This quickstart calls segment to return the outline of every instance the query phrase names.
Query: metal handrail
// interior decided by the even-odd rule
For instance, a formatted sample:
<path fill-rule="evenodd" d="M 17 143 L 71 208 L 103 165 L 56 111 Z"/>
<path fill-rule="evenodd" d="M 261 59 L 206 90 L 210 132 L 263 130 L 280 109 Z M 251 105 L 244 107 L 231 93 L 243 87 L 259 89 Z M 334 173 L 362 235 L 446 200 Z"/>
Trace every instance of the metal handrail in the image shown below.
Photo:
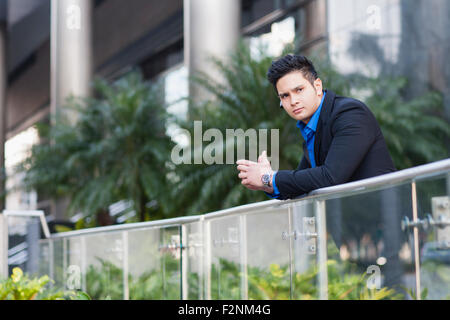
<path fill-rule="evenodd" d="M 85 235 L 100 232 L 105 232 L 122 231 L 132 229 L 136 230 L 137 229 L 148 228 L 162 226 L 175 226 L 177 225 L 195 222 L 199 220 L 200 216 L 195 215 L 195 216 L 180 217 L 174 218 L 151 221 L 143 222 L 130 223 L 124 224 L 99 227 L 89 228 L 52 234 L 50 238 L 60 238 L 77 236 L 81 235 Z"/>
<path fill-rule="evenodd" d="M 307 197 L 313 197 L 327 195 L 350 191 L 359 190 L 375 187 L 387 184 L 387 183 L 394 184 L 400 183 L 409 180 L 413 180 L 416 178 L 440 173 L 444 171 L 450 170 L 450 158 L 442 160 L 419 166 L 406 169 L 370 178 L 360 180 L 339 185 L 318 189 L 309 193 Z"/>
<path fill-rule="evenodd" d="M 450 158 L 419 166 L 398 171 L 378 176 L 338 185 L 314 190 L 309 193 L 290 200 L 269 200 L 240 206 L 216 211 L 210 213 L 204 214 L 205 218 L 209 218 L 255 210 L 272 206 L 275 207 L 288 204 L 293 202 L 297 202 L 306 200 L 310 200 L 327 196 L 331 196 L 339 193 L 353 191 L 358 191 L 388 184 L 396 184 L 434 173 L 439 173 L 443 171 L 450 170 Z"/>
<path fill-rule="evenodd" d="M 343 192 L 358 191 L 364 190 L 388 184 L 396 184 L 428 175 L 435 174 L 450 170 L 450 158 L 447 159 L 415 167 L 394 172 L 370 178 L 364 179 L 335 186 L 318 189 L 297 198 L 289 200 L 270 200 L 248 204 L 198 215 L 145 222 L 132 223 L 128 224 L 92 228 L 52 234 L 50 238 L 60 238 L 91 234 L 93 233 L 145 228 L 163 226 L 179 225 L 198 221 L 201 219 L 208 219 L 235 214 L 246 213 L 262 209 L 269 209 L 272 207 L 275 209 L 290 203 L 332 196 Z"/>
<path fill-rule="evenodd" d="M 38 217 L 40 220 L 43 231 L 46 238 L 50 238 L 51 236 L 45 216 L 44 211 L 40 210 L 25 210 L 27 211 L 21 210 L 5 210 L 1 213 L 5 216 L 11 216 L 32 217 Z"/>

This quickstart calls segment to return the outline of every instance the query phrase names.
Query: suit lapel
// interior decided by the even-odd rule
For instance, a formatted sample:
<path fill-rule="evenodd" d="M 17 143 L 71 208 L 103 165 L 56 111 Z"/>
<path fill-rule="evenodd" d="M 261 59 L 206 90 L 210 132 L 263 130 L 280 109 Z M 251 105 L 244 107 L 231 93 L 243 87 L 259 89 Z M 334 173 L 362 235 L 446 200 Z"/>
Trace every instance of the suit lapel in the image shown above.
<path fill-rule="evenodd" d="M 325 90 L 326 94 L 323 103 L 318 123 L 315 135 L 314 142 L 314 151 L 315 161 L 317 166 L 321 165 L 319 156 L 320 154 L 320 150 L 323 133 L 323 129 L 327 122 L 331 113 L 332 106 L 334 102 L 335 96 L 334 92 L 329 90 Z"/>
<path fill-rule="evenodd" d="M 306 146 L 306 142 L 304 140 L 303 145 L 303 151 L 304 155 L 306 158 L 310 166 L 311 166 L 311 162 L 310 160 L 309 153 Z"/>

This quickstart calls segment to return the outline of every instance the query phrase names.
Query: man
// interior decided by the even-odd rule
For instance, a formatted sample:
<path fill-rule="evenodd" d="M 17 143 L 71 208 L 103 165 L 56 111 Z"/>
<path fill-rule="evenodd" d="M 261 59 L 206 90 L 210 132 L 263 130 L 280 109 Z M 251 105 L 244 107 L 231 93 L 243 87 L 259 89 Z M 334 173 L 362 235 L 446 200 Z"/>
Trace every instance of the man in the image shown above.
<path fill-rule="evenodd" d="M 297 121 L 297 125 L 304 139 L 303 148 L 304 154 L 297 169 L 273 171 L 265 151 L 260 155 L 257 162 L 242 160 L 237 161 L 240 178 L 244 186 L 252 190 L 261 190 L 266 192 L 270 197 L 282 200 L 296 197 L 316 189 L 371 177 L 395 171 L 394 165 L 390 156 L 382 133 L 372 112 L 360 101 L 351 98 L 338 96 L 330 90 L 323 90 L 322 83 L 313 65 L 306 57 L 298 55 L 288 55 L 273 62 L 267 73 L 267 77 L 274 87 L 277 94 L 280 99 L 280 105 L 289 116 Z"/>

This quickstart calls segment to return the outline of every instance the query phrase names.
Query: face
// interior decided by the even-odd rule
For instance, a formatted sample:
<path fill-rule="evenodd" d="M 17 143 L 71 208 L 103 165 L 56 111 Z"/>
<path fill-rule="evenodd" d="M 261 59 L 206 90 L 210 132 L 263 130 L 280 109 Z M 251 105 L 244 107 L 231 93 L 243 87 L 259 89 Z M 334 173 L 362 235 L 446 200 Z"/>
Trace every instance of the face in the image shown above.
<path fill-rule="evenodd" d="M 300 71 L 293 71 L 284 76 L 277 81 L 276 86 L 280 100 L 282 103 L 284 109 L 288 114 L 291 117 L 296 120 L 300 120 L 307 124 L 319 106 L 323 95 L 322 87 L 322 83 L 319 78 L 315 80 L 313 85 L 306 79 Z"/>

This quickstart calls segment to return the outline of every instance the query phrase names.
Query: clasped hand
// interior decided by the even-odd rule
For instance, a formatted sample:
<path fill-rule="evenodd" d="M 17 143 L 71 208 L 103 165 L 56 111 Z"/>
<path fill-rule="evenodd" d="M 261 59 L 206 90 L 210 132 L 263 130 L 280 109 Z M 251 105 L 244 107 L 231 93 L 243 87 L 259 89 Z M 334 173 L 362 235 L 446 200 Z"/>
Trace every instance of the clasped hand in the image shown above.
<path fill-rule="evenodd" d="M 238 176 L 241 180 L 242 185 L 251 190 L 261 190 L 269 193 L 273 193 L 273 188 L 270 182 L 270 187 L 264 185 L 261 178 L 263 174 L 268 173 L 272 176 L 273 172 L 271 165 L 267 157 L 266 151 L 263 151 L 261 155 L 258 158 L 258 162 L 242 159 L 236 162 L 239 172 Z"/>

